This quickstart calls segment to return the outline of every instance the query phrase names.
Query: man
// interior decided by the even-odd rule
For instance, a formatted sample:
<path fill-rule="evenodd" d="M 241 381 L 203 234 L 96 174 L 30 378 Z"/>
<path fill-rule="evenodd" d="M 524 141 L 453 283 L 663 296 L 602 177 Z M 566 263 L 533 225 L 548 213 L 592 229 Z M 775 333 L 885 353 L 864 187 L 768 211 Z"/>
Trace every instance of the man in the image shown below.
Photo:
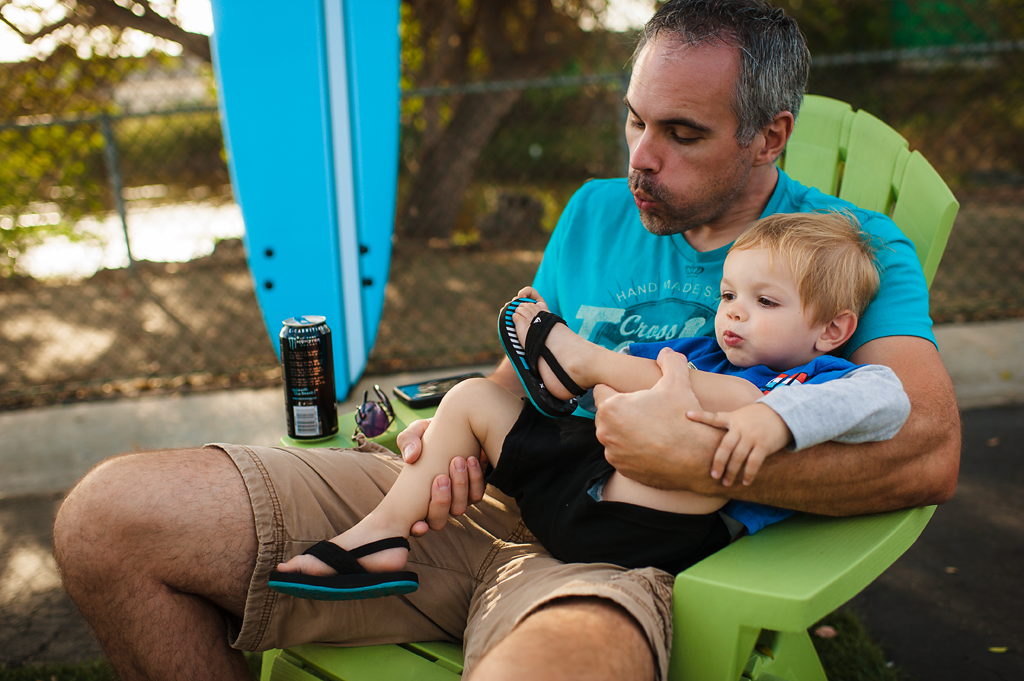
<path fill-rule="evenodd" d="M 91 472 L 69 495 L 55 523 L 55 552 L 67 587 L 123 679 L 176 677 L 247 678 L 243 660 L 228 644 L 253 650 L 312 641 L 380 642 L 437 639 L 465 640 L 468 676 L 476 678 L 661 678 L 667 669 L 671 622 L 671 575 L 651 569 L 629 571 L 602 565 L 564 565 L 545 554 L 500 495 L 482 495 L 478 461 L 457 461 L 449 477 L 435 480 L 429 524 L 447 526 L 414 542 L 410 557 L 422 588 L 407 597 L 330 604 L 276 596 L 265 587 L 268 573 L 278 561 L 344 529 L 375 506 L 396 475 L 400 463 L 366 452 L 296 452 L 225 445 L 218 449 L 137 454 L 112 459 Z M 773 167 L 790 134 L 806 77 L 808 56 L 795 22 L 757 0 L 710 2 L 685 0 L 664 5 L 645 30 L 627 96 L 630 181 L 589 182 L 567 208 L 534 285 L 583 334 L 613 347 L 623 334 L 700 332 L 715 293 L 684 279 L 713 271 L 729 243 L 763 212 L 794 203 L 803 190 Z M 673 356 L 660 359 L 665 378 L 650 391 L 620 395 L 596 389 L 598 433 L 615 468 L 642 482 L 831 514 L 853 514 L 943 501 L 953 494 L 958 464 L 959 422 L 950 382 L 930 338 L 923 279 L 905 242 L 891 256 L 896 286 L 886 272 L 879 299 L 909 310 L 895 320 L 879 313 L 851 354 L 854 362 L 887 364 L 899 375 L 911 400 L 913 415 L 891 442 L 773 454 L 754 485 L 723 488 L 708 475 L 720 432 L 680 417 L 690 407 L 672 385 L 682 369 Z M 629 255 L 635 241 L 638 254 L 654 248 L 656 283 L 617 280 L 617 259 Z M 423 421 L 400 437 L 407 460 L 416 459 Z M 579 290 L 571 290 L 572 262 L 587 263 Z M 493 378 L 513 388 L 516 382 L 505 365 Z M 614 246 L 587 241 L 588 230 L 617 241 Z M 662 308 L 667 313 L 644 321 L 644 310 Z"/>

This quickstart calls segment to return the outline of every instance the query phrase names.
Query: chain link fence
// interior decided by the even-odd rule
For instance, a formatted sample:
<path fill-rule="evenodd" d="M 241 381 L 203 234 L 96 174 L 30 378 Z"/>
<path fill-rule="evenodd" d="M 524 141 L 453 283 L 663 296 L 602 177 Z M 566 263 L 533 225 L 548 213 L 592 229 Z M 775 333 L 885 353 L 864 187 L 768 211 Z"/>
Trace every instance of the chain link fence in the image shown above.
<path fill-rule="evenodd" d="M 260 318 L 240 239 L 244 228 L 231 194 L 209 66 L 189 59 L 161 57 L 80 60 L 59 50 L 46 61 L 0 65 L 0 89 L 13 94 L 0 112 L 0 409 L 165 391 L 276 385 L 281 376 L 271 342 Z M 396 240 L 384 314 L 369 373 L 493 362 L 502 354 L 493 329 L 498 308 L 533 277 L 547 238 L 570 194 L 589 178 L 621 176 L 627 166 L 622 99 L 628 73 L 613 73 L 404 92 Z M 890 123 L 932 162 L 963 204 L 932 290 L 932 313 L 937 323 L 1024 317 L 1024 43 L 1010 41 L 816 58 L 808 91 L 842 99 Z"/>

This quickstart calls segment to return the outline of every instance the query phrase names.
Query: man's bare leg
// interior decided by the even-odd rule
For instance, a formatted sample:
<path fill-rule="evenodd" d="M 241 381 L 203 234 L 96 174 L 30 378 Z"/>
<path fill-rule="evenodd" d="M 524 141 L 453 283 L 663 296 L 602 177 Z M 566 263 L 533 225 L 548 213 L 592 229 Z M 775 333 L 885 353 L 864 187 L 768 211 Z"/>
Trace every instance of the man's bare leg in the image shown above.
<path fill-rule="evenodd" d="M 599 679 L 649 681 L 655 678 L 655 660 L 645 635 L 636 620 L 617 604 L 598 598 L 573 598 L 556 601 L 526 618 L 500 643 L 488 652 L 472 670 L 471 679 L 551 681 L 578 679 L 595 680 Z"/>
<path fill-rule="evenodd" d="M 55 555 L 66 590 L 95 631 L 109 659 L 122 680 L 191 678 L 252 679 L 243 656 L 228 646 L 224 619 L 218 607 L 240 617 L 257 550 L 252 508 L 239 472 L 225 453 L 211 449 L 132 454 L 112 459 L 98 466 L 71 491 L 57 515 L 54 530 Z"/>

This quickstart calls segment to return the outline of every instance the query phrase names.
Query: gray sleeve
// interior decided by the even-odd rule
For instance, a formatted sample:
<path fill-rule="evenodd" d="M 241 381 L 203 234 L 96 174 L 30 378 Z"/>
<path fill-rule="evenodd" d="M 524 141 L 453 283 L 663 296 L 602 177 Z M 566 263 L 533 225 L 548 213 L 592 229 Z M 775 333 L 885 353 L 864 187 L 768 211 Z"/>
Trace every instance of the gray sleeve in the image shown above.
<path fill-rule="evenodd" d="M 757 401 L 771 407 L 784 420 L 794 437 L 794 450 L 800 450 L 830 440 L 846 443 L 858 443 L 890 439 L 898 432 L 910 414 L 910 402 L 897 376 L 886 366 L 868 365 L 856 369 L 835 380 L 820 384 L 780 386 Z"/>

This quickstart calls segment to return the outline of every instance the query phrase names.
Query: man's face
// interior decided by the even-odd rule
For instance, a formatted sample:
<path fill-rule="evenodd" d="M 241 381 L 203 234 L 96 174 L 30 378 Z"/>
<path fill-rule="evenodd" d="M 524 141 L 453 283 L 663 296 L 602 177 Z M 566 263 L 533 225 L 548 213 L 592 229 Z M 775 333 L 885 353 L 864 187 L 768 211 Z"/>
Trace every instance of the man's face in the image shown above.
<path fill-rule="evenodd" d="M 625 100 L 629 110 L 625 134 L 630 151 L 629 184 L 645 227 L 653 234 L 662 235 L 684 232 L 721 219 L 747 186 L 753 165 L 753 151 L 739 145 L 735 137 L 738 122 L 730 107 L 740 68 L 739 49 L 725 44 L 695 47 L 679 44 L 666 36 L 645 45 L 635 65 Z"/>

